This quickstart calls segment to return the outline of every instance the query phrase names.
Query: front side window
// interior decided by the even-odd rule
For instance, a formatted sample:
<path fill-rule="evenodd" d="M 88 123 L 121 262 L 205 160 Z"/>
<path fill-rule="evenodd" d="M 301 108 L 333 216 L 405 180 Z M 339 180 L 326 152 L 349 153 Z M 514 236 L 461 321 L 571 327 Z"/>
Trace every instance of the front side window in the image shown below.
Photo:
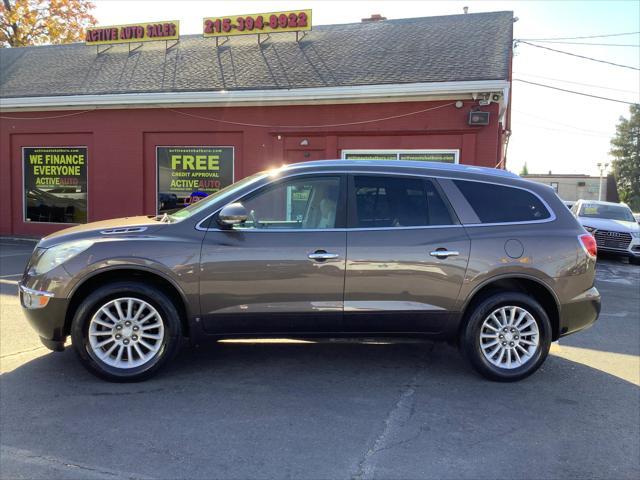
<path fill-rule="evenodd" d="M 552 216 L 540 199 L 532 193 L 523 189 L 488 183 L 472 181 L 454 180 L 455 184 L 474 210 L 481 223 L 502 223 L 546 220 Z"/>
<path fill-rule="evenodd" d="M 336 228 L 340 224 L 338 203 L 340 198 L 340 177 L 336 176 L 328 177 L 309 177 L 284 181 L 266 187 L 240 201 L 247 210 L 249 217 L 245 223 L 234 226 L 234 229 L 325 229 Z"/>
<path fill-rule="evenodd" d="M 385 176 L 354 176 L 355 194 L 356 222 L 356 228 L 383 228 L 425 226 L 450 225 L 454 223 L 450 213 L 443 199 L 431 181 L 418 178 L 412 178 Z"/>

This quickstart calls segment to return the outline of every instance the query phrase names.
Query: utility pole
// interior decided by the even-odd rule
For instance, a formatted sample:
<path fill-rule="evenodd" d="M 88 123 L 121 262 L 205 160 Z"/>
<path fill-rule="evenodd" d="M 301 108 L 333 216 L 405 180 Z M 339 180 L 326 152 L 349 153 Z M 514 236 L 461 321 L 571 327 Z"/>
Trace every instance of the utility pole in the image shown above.
<path fill-rule="evenodd" d="M 607 168 L 609 164 L 610 163 L 604 163 L 604 165 L 601 163 L 597 163 L 597 167 L 598 167 L 600 171 L 599 188 L 598 200 L 602 201 L 602 191 L 603 173 Z"/>

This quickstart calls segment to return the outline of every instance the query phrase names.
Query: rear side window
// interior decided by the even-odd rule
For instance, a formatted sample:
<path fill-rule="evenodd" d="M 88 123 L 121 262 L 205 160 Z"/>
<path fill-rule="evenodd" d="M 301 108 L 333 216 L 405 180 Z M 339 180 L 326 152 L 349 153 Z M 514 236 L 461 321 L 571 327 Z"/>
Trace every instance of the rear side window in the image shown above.
<path fill-rule="evenodd" d="M 538 197 L 528 191 L 518 188 L 472 181 L 454 180 L 455 184 L 479 217 L 481 223 L 496 223 L 515 222 L 536 221 L 550 218 L 551 214 Z"/>
<path fill-rule="evenodd" d="M 387 228 L 398 227 L 450 225 L 454 223 L 448 208 L 441 196 L 431 181 L 415 178 L 410 178 L 386 176 L 355 176 L 356 228 Z"/>

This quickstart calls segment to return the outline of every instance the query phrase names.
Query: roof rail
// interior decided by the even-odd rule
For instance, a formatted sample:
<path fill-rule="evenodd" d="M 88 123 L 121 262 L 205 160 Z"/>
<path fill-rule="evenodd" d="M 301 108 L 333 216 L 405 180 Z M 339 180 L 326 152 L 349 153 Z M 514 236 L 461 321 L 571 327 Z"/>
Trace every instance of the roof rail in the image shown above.
<path fill-rule="evenodd" d="M 303 162 L 285 165 L 285 168 L 298 168 L 328 166 L 337 166 L 375 165 L 376 167 L 415 168 L 431 169 L 445 171 L 453 171 L 474 173 L 513 178 L 520 178 L 517 174 L 501 169 L 478 166 L 445 163 L 439 162 L 396 160 L 361 160 L 336 159 L 332 160 L 320 160 Z"/>

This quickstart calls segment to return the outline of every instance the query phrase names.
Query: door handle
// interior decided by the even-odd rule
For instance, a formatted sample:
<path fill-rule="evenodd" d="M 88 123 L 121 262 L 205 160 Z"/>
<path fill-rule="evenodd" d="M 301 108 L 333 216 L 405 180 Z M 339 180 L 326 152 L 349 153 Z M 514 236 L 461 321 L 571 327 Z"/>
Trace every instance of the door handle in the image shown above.
<path fill-rule="evenodd" d="M 438 249 L 430 252 L 430 255 L 434 257 L 441 258 L 446 258 L 450 256 L 457 256 L 461 254 L 457 251 L 451 251 L 444 249 Z"/>
<path fill-rule="evenodd" d="M 338 258 L 339 254 L 326 252 L 325 250 L 318 250 L 314 252 L 309 254 L 308 253 L 308 258 L 315 261 L 322 262 L 326 260 Z"/>

